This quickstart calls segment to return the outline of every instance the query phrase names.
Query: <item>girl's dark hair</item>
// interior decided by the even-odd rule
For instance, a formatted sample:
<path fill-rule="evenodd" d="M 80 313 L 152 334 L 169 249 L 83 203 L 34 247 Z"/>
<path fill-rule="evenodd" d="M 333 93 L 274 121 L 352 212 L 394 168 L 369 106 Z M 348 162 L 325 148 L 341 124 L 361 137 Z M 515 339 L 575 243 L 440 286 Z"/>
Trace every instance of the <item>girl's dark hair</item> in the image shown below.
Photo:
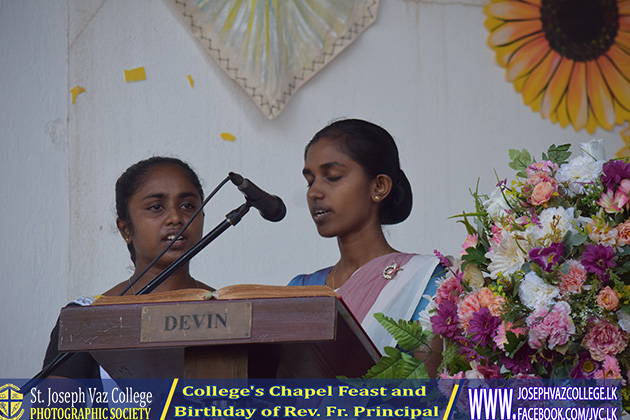
<path fill-rule="evenodd" d="M 380 174 L 388 175 L 392 180 L 392 189 L 390 193 L 383 201 L 380 208 L 380 224 L 395 224 L 404 221 L 410 214 L 412 207 L 412 192 L 410 183 L 400 166 L 398 149 L 392 136 L 383 128 L 367 121 L 356 119 L 346 119 L 334 122 L 316 133 L 305 149 L 305 158 L 309 148 L 322 138 L 338 140 L 341 150 L 362 166 L 369 178 L 374 178 Z"/>
<path fill-rule="evenodd" d="M 128 211 L 130 199 L 140 188 L 146 180 L 146 176 L 150 170 L 156 167 L 164 165 L 171 165 L 176 166 L 182 169 L 198 192 L 203 201 L 204 195 L 200 180 L 192 168 L 186 163 L 179 159 L 170 157 L 154 156 L 136 163 L 128 168 L 118 179 L 115 186 L 116 204 L 117 217 L 121 220 L 129 224 L 131 223 Z M 131 259 L 134 263 L 136 259 L 135 250 L 132 243 L 128 243 L 127 246 L 130 253 Z"/>

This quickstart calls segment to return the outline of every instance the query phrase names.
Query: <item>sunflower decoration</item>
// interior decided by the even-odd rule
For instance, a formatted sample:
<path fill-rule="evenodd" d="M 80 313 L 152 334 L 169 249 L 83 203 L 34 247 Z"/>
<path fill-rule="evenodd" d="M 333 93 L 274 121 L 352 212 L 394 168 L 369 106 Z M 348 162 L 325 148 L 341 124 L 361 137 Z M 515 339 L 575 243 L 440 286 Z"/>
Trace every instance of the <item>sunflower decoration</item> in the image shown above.
<path fill-rule="evenodd" d="M 584 128 L 592 134 L 598 126 L 608 130 L 617 124 L 630 120 L 630 0 L 491 0 L 484 9 L 487 17 L 485 25 L 490 32 L 488 43 L 495 52 L 497 60 L 507 71 L 506 77 L 523 96 L 524 103 L 554 123 L 559 123 L 563 128 L 570 124 L 578 131 Z"/>

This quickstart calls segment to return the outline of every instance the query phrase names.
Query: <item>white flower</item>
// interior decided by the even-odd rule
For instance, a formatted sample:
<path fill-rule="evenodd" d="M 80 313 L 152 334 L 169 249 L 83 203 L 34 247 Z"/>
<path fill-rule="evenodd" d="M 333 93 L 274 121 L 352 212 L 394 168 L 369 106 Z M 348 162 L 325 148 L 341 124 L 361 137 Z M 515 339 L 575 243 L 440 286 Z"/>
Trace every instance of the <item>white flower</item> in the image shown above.
<path fill-rule="evenodd" d="M 588 156 L 595 160 L 605 160 L 606 156 L 604 144 L 604 139 L 593 139 L 588 142 L 582 143 L 579 146 L 582 151 L 583 156 Z"/>
<path fill-rule="evenodd" d="M 550 306 L 555 303 L 554 299 L 559 296 L 560 292 L 558 287 L 544 283 L 546 282 L 533 272 L 529 272 L 525 276 L 519 287 L 519 291 L 518 293 L 522 303 L 531 309 L 534 309 L 541 306 Z"/>
<path fill-rule="evenodd" d="M 533 246 L 539 246 L 546 247 L 550 245 L 554 242 L 561 242 L 567 231 L 571 231 L 574 234 L 578 233 L 574 225 L 574 207 L 566 209 L 562 207 L 554 207 L 543 210 L 539 217 L 539 223 L 528 227 L 525 234 L 529 239 Z"/>
<path fill-rule="evenodd" d="M 419 312 L 419 316 L 418 321 L 424 331 L 428 331 L 432 332 L 432 324 L 429 318 L 434 315 L 433 310 L 437 309 L 437 305 L 435 302 L 434 296 L 424 295 L 423 298 L 429 300 L 429 302 L 425 308 L 425 309 Z"/>
<path fill-rule="evenodd" d="M 500 188 L 496 187 L 490 196 L 489 199 L 483 202 L 483 205 L 488 213 L 492 219 L 499 220 L 506 216 L 506 211 L 504 210 L 509 210 L 510 208 Z"/>
<path fill-rule="evenodd" d="M 492 246 L 489 252 L 484 255 L 491 261 L 488 267 L 492 279 L 496 279 L 500 272 L 504 277 L 519 270 L 522 265 L 525 261 L 526 256 L 522 249 L 518 246 L 515 237 L 509 232 L 505 231 L 502 235 L 501 242 Z"/>
<path fill-rule="evenodd" d="M 483 274 L 480 268 L 475 264 L 469 262 L 464 270 L 462 278 L 473 290 L 477 290 L 481 289 L 484 285 L 484 279 Z"/>
<path fill-rule="evenodd" d="M 484 377 L 478 370 L 479 362 L 475 360 L 474 360 L 469 363 L 471 364 L 470 365 L 471 369 L 464 372 L 465 379 L 475 380 L 478 379 L 484 379 Z"/>
<path fill-rule="evenodd" d="M 611 228 L 607 225 L 599 225 L 591 218 L 585 217 L 581 217 L 577 219 L 581 225 L 586 228 L 590 240 L 595 243 L 604 245 L 615 248 L 618 252 L 622 252 L 621 246 L 618 235 L 618 228 L 616 227 Z"/>
<path fill-rule="evenodd" d="M 630 315 L 625 312 L 626 311 L 620 310 L 616 312 L 618 320 L 619 325 L 625 332 L 630 333 Z"/>
<path fill-rule="evenodd" d="M 589 156 L 580 156 L 561 166 L 556 173 L 556 178 L 559 183 L 567 184 L 569 195 L 573 196 L 584 193 L 584 185 L 592 183 L 598 179 L 602 172 L 603 160 L 595 160 Z"/>

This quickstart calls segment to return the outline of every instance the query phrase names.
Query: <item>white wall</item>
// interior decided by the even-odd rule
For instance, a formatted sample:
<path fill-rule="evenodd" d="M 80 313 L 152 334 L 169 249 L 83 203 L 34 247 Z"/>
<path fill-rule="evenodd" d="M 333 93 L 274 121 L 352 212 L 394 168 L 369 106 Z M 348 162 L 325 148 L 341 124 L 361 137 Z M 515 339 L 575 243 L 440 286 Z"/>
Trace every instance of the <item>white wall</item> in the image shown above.
<path fill-rule="evenodd" d="M 39 370 L 48 336 L 60 303 L 66 299 L 69 275 L 69 206 L 70 200 L 68 180 L 68 92 L 67 17 L 66 2 L 18 1 L 0 0 L 0 166 L 0 208 L 2 239 L 0 246 L 0 328 L 2 361 L 0 365 L 0 377 L 30 377 Z"/>
<path fill-rule="evenodd" d="M 4 151 L 0 155 L 2 227 L 5 240 L 1 243 L 2 288 L 0 299 L 2 334 L 0 377 L 30 377 L 39 370 L 49 333 L 61 306 L 73 297 L 102 292 L 130 275 L 130 263 L 124 243 L 115 231 L 114 182 L 128 165 L 156 153 L 176 156 L 190 162 L 204 180 L 207 193 L 231 171 L 239 172 L 285 200 L 289 213 L 281 223 L 268 223 L 253 211 L 195 258 L 192 271 L 199 278 L 215 287 L 244 282 L 286 284 L 293 275 L 333 264 L 338 255 L 334 240 L 319 238 L 306 210 L 305 183 L 301 176 L 303 148 L 310 137 L 332 119 L 343 116 L 369 119 L 387 128 L 398 141 L 403 165 L 416 194 L 413 213 L 405 223 L 387 229 L 394 248 L 430 254 L 434 248 L 456 255 L 465 233 L 463 227 L 446 217 L 473 208 L 468 191 L 480 177 L 482 191 L 489 191 L 496 182 L 494 168 L 502 178 L 514 174 L 507 166 L 507 149 L 526 147 L 537 156 L 552 143 L 582 142 L 594 137 L 607 137 L 610 154 L 622 145 L 617 132 L 579 133 L 554 125 L 529 110 L 505 78 L 486 43 L 482 0 L 439 1 L 382 0 L 377 23 L 298 92 L 281 115 L 269 122 L 246 95 L 208 58 L 166 0 L 0 0 L 0 137 Z M 225 213 L 243 203 L 241 194 L 228 184 L 205 211 L 207 231 L 223 220 Z M 125 84 L 123 70 L 145 66 L 147 81 Z M 78 84 L 87 89 L 72 105 L 69 90 Z M 218 135 L 225 130 L 236 135 L 236 142 L 223 142 Z M 188 86 L 187 73 L 195 79 L 194 89 Z"/>

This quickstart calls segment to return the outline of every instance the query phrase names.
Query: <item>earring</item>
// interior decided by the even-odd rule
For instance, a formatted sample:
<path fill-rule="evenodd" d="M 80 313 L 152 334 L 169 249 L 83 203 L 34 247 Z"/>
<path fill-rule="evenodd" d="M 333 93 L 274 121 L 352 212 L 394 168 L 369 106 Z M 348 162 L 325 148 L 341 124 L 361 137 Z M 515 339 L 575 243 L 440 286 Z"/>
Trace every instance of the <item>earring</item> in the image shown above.
<path fill-rule="evenodd" d="M 376 201 L 380 201 L 380 196 L 376 195 L 375 197 L 374 195 L 374 200 Z"/>

